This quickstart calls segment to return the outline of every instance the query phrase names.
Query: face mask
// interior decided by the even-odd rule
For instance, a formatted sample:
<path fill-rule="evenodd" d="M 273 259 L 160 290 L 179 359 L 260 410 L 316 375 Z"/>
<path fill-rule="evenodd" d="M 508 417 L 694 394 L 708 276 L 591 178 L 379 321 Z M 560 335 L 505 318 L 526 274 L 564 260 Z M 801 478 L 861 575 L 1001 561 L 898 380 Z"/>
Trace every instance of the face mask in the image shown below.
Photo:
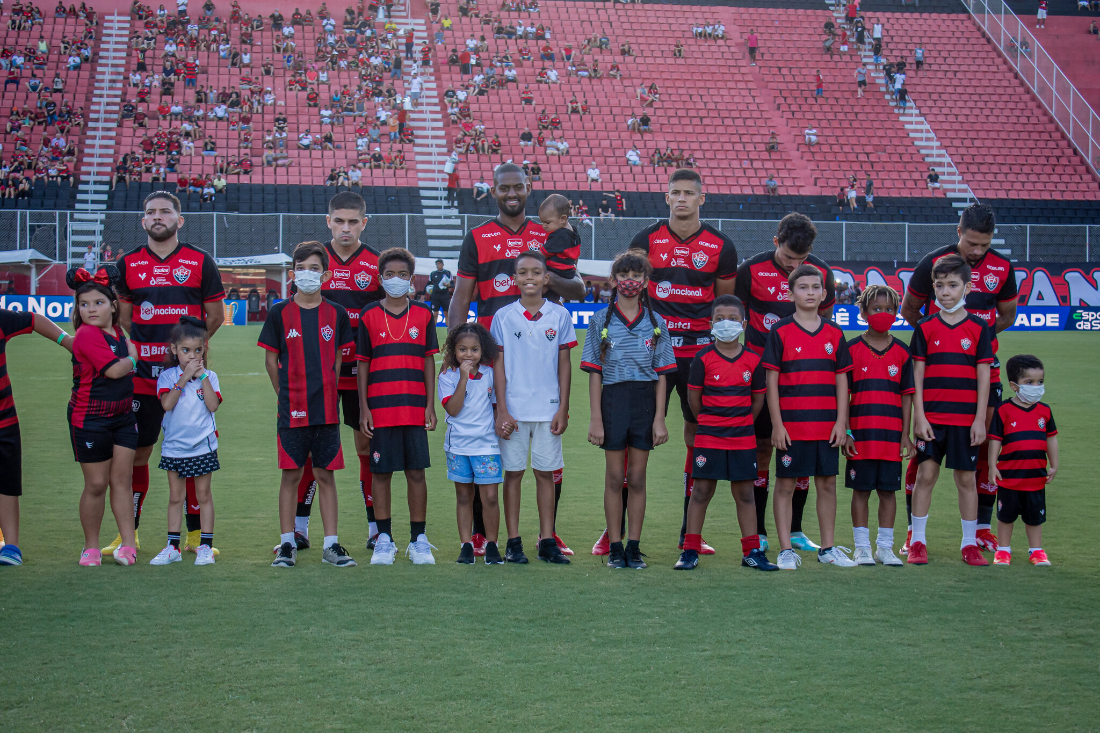
<path fill-rule="evenodd" d="M 866 320 L 871 328 L 877 332 L 885 332 L 890 330 L 896 319 L 895 315 L 887 312 L 881 312 L 869 315 Z"/>
<path fill-rule="evenodd" d="M 643 281 L 627 279 L 617 281 L 617 289 L 620 295 L 629 298 L 637 297 L 642 292 L 644 285 Z"/>
<path fill-rule="evenodd" d="M 1017 392 L 1020 399 L 1030 404 L 1038 403 L 1044 395 L 1045 389 L 1044 385 L 1018 385 Z"/>
<path fill-rule="evenodd" d="M 722 320 L 712 324 L 711 334 L 719 341 L 728 343 L 736 341 L 739 336 L 743 332 L 743 328 L 740 322 L 732 320 Z"/>
<path fill-rule="evenodd" d="M 390 297 L 397 298 L 408 294 L 410 287 L 410 281 L 395 276 L 388 279 L 383 279 L 382 284 L 383 288 Z"/>
<path fill-rule="evenodd" d="M 965 296 L 959 300 L 959 301 L 954 307 L 950 308 L 943 306 L 941 302 L 937 298 L 935 302 L 938 309 L 948 314 L 952 314 L 965 306 Z"/>
<path fill-rule="evenodd" d="M 316 292 L 320 289 L 322 273 L 316 271 L 306 270 L 296 271 L 294 273 L 294 281 L 299 291 L 307 294 L 311 294 Z"/>

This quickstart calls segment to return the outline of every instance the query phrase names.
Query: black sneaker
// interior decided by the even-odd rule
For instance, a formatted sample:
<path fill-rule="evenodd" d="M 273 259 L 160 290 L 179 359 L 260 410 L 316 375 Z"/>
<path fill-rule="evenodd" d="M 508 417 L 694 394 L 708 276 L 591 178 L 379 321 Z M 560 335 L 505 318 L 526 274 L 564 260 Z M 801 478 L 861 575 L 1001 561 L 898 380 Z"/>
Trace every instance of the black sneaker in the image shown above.
<path fill-rule="evenodd" d="M 460 553 L 456 562 L 458 564 L 474 564 L 475 560 L 472 543 L 464 543 L 461 547 Z"/>
<path fill-rule="evenodd" d="M 297 551 L 308 549 L 311 547 L 310 541 L 306 535 L 299 532 L 295 532 L 294 536 Z"/>
<path fill-rule="evenodd" d="M 677 570 L 693 570 L 698 566 L 699 560 L 699 553 L 695 550 L 683 550 L 679 559 L 673 567 Z"/>
<path fill-rule="evenodd" d="M 508 540 L 504 557 L 504 561 L 508 563 L 523 564 L 528 564 L 528 559 L 524 553 L 521 539 L 517 537 Z"/>
<path fill-rule="evenodd" d="M 757 548 L 750 551 L 749 555 L 742 557 L 741 565 L 763 571 L 778 571 L 780 567 L 770 561 L 762 549 Z"/>
<path fill-rule="evenodd" d="M 501 556 L 496 542 L 490 542 L 492 541 L 486 543 L 484 559 L 485 564 L 503 564 L 504 560 Z"/>
<path fill-rule="evenodd" d="M 293 567 L 296 562 L 296 554 L 297 550 L 293 544 L 289 542 L 285 542 L 280 545 L 276 556 L 272 564 L 273 567 Z"/>
<path fill-rule="evenodd" d="M 379 535 L 380 534 L 376 533 L 369 538 L 366 544 L 366 550 L 375 550 L 376 541 Z"/>
<path fill-rule="evenodd" d="M 607 567 L 615 569 L 625 569 L 627 566 L 624 549 L 621 543 L 612 543 L 609 548 Z"/>
<path fill-rule="evenodd" d="M 626 548 L 626 566 L 631 569 L 645 569 L 647 565 L 642 558 L 646 556 L 640 550 L 637 544 L 628 544 Z"/>
<path fill-rule="evenodd" d="M 554 564 L 570 564 L 570 560 L 561 551 L 557 544 L 555 539 L 553 537 L 539 541 L 538 558 L 543 561 Z"/>

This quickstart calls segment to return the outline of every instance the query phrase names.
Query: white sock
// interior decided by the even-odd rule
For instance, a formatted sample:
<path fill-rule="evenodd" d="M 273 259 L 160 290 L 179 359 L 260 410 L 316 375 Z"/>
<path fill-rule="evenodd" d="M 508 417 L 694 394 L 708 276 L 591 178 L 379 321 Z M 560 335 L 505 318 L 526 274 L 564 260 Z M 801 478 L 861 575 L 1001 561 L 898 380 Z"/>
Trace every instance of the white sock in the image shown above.
<path fill-rule="evenodd" d="M 280 545 L 286 543 L 290 543 L 293 547 L 295 544 L 295 539 L 293 531 L 288 533 L 281 533 L 280 538 Z"/>
<path fill-rule="evenodd" d="M 912 519 L 912 543 L 920 542 L 925 544 L 927 544 L 926 535 L 926 527 L 929 516 L 919 517 L 913 514 Z"/>
<path fill-rule="evenodd" d="M 1033 553 L 1042 549 L 1041 547 L 1029 547 L 1029 555 Z"/>
<path fill-rule="evenodd" d="M 1009 546 L 1002 546 L 998 545 L 997 547 L 997 551 L 1000 552 L 1006 552 L 1011 554 L 1011 547 Z"/>
<path fill-rule="evenodd" d="M 325 535 L 323 542 L 323 549 L 327 549 L 338 542 L 338 535 Z"/>
<path fill-rule="evenodd" d="M 977 523 L 976 528 L 978 531 L 983 530 L 991 530 L 991 524 L 978 524 Z"/>
<path fill-rule="evenodd" d="M 299 517 L 295 516 L 295 531 L 307 537 L 308 537 L 309 517 Z"/>
<path fill-rule="evenodd" d="M 856 548 L 864 547 L 868 548 L 870 547 L 869 530 L 867 527 L 853 527 L 854 544 Z"/>
<path fill-rule="evenodd" d="M 372 537 L 378 534 L 378 530 L 377 523 L 371 520 L 368 524 L 368 529 L 369 537 Z"/>
<path fill-rule="evenodd" d="M 878 531 L 876 543 L 878 546 L 892 549 L 894 541 L 894 529 L 880 527 Z"/>
<path fill-rule="evenodd" d="M 962 528 L 962 536 L 961 549 L 971 545 L 976 545 L 976 530 L 977 520 L 961 520 Z"/>

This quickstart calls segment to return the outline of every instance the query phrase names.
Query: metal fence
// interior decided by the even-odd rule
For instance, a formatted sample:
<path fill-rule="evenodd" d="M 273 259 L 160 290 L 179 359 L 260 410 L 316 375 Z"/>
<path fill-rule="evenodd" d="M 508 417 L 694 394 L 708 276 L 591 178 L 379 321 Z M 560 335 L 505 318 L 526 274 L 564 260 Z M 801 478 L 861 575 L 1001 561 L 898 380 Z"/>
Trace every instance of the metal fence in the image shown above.
<path fill-rule="evenodd" d="M 282 252 L 289 254 L 298 241 L 330 239 L 323 214 L 277 214 L 187 213 L 179 239 L 218 258 L 255 256 Z M 915 262 L 932 249 L 957 240 L 956 224 L 873 223 L 824 221 L 815 223 L 819 232 L 814 252 L 828 261 L 884 261 Z M 993 245 L 1015 260 L 1037 262 L 1085 262 L 1100 261 L 1091 239 L 1100 244 L 1100 226 L 1001 224 L 996 231 Z M 0 211 L 0 252 L 32 248 L 57 261 L 67 260 L 70 211 Z M 434 240 L 429 244 L 423 214 L 379 214 L 369 216 L 363 239 L 379 249 L 394 246 L 406 247 L 418 257 L 434 257 L 449 252 L 451 257 L 458 256 L 458 239 L 451 251 Z M 655 220 L 651 218 L 592 219 L 576 225 L 582 237 L 582 259 L 609 260 L 627 247 L 635 234 Z M 735 242 L 743 258 L 769 246 L 779 222 L 766 220 L 706 219 Z M 137 212 L 105 212 L 103 242 L 116 251 L 134 249 L 147 241 Z M 482 215 L 458 215 L 463 232 L 490 219 Z"/>

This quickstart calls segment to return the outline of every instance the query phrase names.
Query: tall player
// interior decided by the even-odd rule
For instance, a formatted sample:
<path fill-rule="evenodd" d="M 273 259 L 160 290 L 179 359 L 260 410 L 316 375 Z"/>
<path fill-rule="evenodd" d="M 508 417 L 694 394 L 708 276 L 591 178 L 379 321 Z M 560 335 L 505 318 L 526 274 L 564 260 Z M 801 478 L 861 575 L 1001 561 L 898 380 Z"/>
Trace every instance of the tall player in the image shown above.
<path fill-rule="evenodd" d="M 824 274 L 825 296 L 818 313 L 827 320 L 832 320 L 832 308 L 835 302 L 835 282 L 833 273 L 824 261 L 812 254 L 813 244 L 818 231 L 808 217 L 799 213 L 790 213 L 781 220 L 773 244 L 773 250 L 766 250 L 741 263 L 737 271 L 736 294 L 747 307 L 746 346 L 762 356 L 768 332 L 779 320 L 794 314 L 795 306 L 789 296 L 788 276 L 798 266 L 807 263 L 816 267 Z M 767 402 L 755 422 L 758 476 L 754 490 L 759 534 L 762 548 L 766 548 L 765 514 L 770 476 L 772 424 Z M 803 533 L 801 524 L 808 495 L 809 478 L 798 478 L 792 502 L 791 543 L 795 550 L 806 551 L 820 549 Z"/>
<path fill-rule="evenodd" d="M 132 484 L 135 509 L 135 530 L 140 519 L 142 506 L 150 484 L 148 463 L 153 447 L 159 439 L 164 412 L 156 392 L 157 379 L 161 371 L 170 331 L 182 315 L 204 319 L 209 340 L 224 321 L 224 290 L 219 272 L 212 257 L 202 251 L 179 242 L 178 232 L 184 225 L 179 198 L 161 190 L 145 197 L 141 224 L 147 235 L 147 244 L 119 258 L 120 282 L 115 286 L 119 297 L 120 323 L 139 353 L 134 385 L 133 405 L 138 427 L 138 445 L 134 460 Z M 196 550 L 200 542 L 198 506 L 193 479 L 187 480 L 187 549 Z M 112 552 L 122 540 L 117 539 L 102 552 Z"/>
<path fill-rule="evenodd" d="M 527 219 L 525 211 L 531 188 L 527 175 L 521 167 L 512 163 L 503 163 L 493 171 L 492 195 L 498 207 L 498 217 L 470 230 L 462 243 L 454 292 L 447 314 L 447 326 L 453 328 L 467 322 L 470 304 L 475 298 L 479 301 L 477 321 L 489 329 L 495 312 L 520 298 L 520 293 L 514 282 L 514 267 L 516 255 L 525 250 L 541 251 L 548 235 L 539 223 Z M 550 288 L 565 300 L 584 300 L 584 284 L 579 274 L 569 281 L 550 271 Z M 473 536 L 475 555 L 483 555 L 486 542 L 479 494 L 475 492 Z M 562 485 L 560 472 L 555 472 L 555 518 Z M 555 539 L 563 554 L 574 554 L 557 535 L 555 529 Z"/>
<path fill-rule="evenodd" d="M 719 295 L 733 294 L 738 259 L 734 242 L 716 229 L 700 221 L 700 208 L 705 201 L 701 176 L 694 169 L 678 169 L 670 175 L 666 202 L 670 208 L 669 218 L 647 227 L 634 237 L 629 246 L 647 252 L 653 269 L 648 288 L 652 308 L 666 320 L 678 369 L 666 376 L 674 383 L 680 400 L 684 423 L 683 435 L 687 454 L 684 471 L 684 510 L 678 548 L 683 549 L 688 507 L 692 486 L 691 471 L 697 421 L 688 401 L 688 385 L 691 363 L 697 353 L 713 341 L 711 330 L 711 303 Z M 713 550 L 704 544 L 703 554 L 713 554 Z"/>
<path fill-rule="evenodd" d="M 986 425 L 988 429 L 1002 396 L 997 334 L 1014 324 L 1017 310 L 1018 288 L 1012 264 L 1007 257 L 991 248 L 992 237 L 996 226 L 995 215 L 991 207 L 985 204 L 975 203 L 963 210 L 957 230 L 958 242 L 944 246 L 924 256 L 917 265 L 908 285 L 901 308 L 901 314 L 914 328 L 923 317 L 940 310 L 936 302 L 932 282 L 932 268 L 936 261 L 946 255 L 959 254 L 972 268 L 971 289 L 965 300 L 965 309 L 982 320 L 990 327 L 994 360 L 991 366 Z M 992 514 L 996 502 L 997 486 L 989 480 L 988 451 L 984 446 L 979 450 L 976 480 L 979 504 L 976 540 L 981 549 L 992 552 L 996 550 L 997 540 L 991 529 Z M 910 461 L 906 474 L 906 502 L 910 528 L 902 554 L 907 554 L 911 536 L 911 504 L 917 464 L 915 458 Z"/>

